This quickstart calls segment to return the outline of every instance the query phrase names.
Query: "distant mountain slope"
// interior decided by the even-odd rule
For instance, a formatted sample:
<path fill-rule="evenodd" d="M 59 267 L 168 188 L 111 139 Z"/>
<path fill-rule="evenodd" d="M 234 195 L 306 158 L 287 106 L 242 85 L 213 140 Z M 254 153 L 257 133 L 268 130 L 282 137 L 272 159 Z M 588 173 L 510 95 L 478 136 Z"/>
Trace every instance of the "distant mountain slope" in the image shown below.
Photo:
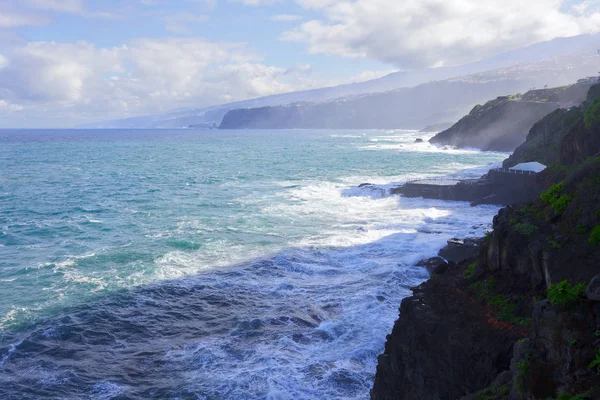
<path fill-rule="evenodd" d="M 210 126 L 214 123 L 218 125 L 227 112 L 234 109 L 286 105 L 302 102 L 323 102 L 365 94 L 383 92 L 396 89 L 415 86 L 431 82 L 503 68 L 519 64 L 535 62 L 545 58 L 558 57 L 574 53 L 588 51 L 594 52 L 600 41 L 600 35 L 581 35 L 568 38 L 560 38 L 540 43 L 473 63 L 460 66 L 393 73 L 381 78 L 364 82 L 270 96 L 209 107 L 180 109 L 164 114 L 137 117 L 87 124 L 81 127 L 88 128 L 180 128 L 196 125 Z M 550 81 L 541 83 L 555 85 L 560 83 Z"/>
<path fill-rule="evenodd" d="M 280 106 L 232 110 L 225 114 L 220 129 L 340 128 L 389 129 L 397 128 L 420 129 L 424 126 L 444 121 L 457 120 L 466 114 L 474 105 L 502 95 L 526 91 L 534 87 L 542 87 L 546 85 L 559 86 L 573 83 L 580 77 L 596 73 L 599 59 L 595 53 L 587 52 L 583 54 L 562 56 L 531 63 L 479 73 L 387 92 L 356 96 L 318 103 L 304 103 Z"/>
<path fill-rule="evenodd" d="M 526 141 L 528 132 L 536 122 L 560 107 L 565 108 L 576 106 L 584 102 L 591 84 L 577 84 L 569 86 L 549 89 L 533 90 L 528 92 L 521 96 L 503 96 L 482 105 L 475 106 L 471 112 L 450 128 L 438 134 L 431 139 L 430 143 L 462 147 L 473 147 L 485 150 L 504 151 L 512 151 Z"/>

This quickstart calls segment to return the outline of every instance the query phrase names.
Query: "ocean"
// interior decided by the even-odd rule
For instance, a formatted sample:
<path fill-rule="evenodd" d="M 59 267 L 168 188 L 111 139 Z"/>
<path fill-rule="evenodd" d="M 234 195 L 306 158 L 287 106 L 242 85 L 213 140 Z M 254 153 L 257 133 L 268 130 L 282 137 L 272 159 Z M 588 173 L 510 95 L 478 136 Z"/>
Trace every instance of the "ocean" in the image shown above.
<path fill-rule="evenodd" d="M 395 321 L 401 300 L 429 275 L 415 263 L 434 254 L 452 237 L 483 236 L 499 207 L 389 196 L 389 185 L 427 176 L 477 177 L 503 160 L 508 154 L 470 150 L 441 149 L 414 139 L 431 137 L 414 131 L 314 130 L 248 131 L 138 130 L 2 130 L 0 138 L 0 398 L 5 399 L 368 399 L 378 357 Z M 366 182 L 376 186 L 357 187 Z"/>

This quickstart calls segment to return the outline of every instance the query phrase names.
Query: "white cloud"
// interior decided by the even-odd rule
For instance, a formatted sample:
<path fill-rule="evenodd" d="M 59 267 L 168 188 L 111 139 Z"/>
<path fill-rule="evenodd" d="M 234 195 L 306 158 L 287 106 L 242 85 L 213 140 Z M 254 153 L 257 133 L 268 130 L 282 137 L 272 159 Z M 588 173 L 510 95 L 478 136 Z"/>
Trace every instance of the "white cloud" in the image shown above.
<path fill-rule="evenodd" d="M 14 49 L 5 56 L 4 68 L 0 69 L 0 90 L 11 92 L 14 99 L 33 103 L 42 102 L 70 103 L 80 101 L 85 95 L 84 89 L 89 89 L 86 85 L 96 74 L 122 72 L 121 56 L 122 48 L 104 49 L 98 49 L 86 42 L 79 42 L 75 44 L 63 44 L 51 42 L 33 42 Z"/>
<path fill-rule="evenodd" d="M 0 4 L 0 28 L 13 28 L 23 26 L 40 26 L 48 24 L 51 20 L 49 18 L 43 15 L 39 15 L 20 11 L 6 5 Z"/>
<path fill-rule="evenodd" d="M 83 0 L 26 0 L 25 3 L 29 7 L 38 9 L 69 13 L 82 13 L 85 8 Z"/>
<path fill-rule="evenodd" d="M 253 6 L 271 5 L 279 1 L 280 0 L 231 0 L 233 1 L 240 2 L 246 5 Z"/>
<path fill-rule="evenodd" d="M 585 14 L 566 11 L 562 0 L 532 0 L 525 2 L 521 0 L 421 0 L 413 2 L 392 0 L 296 0 L 302 6 L 322 13 L 322 18 L 309 21 L 282 35 L 282 40 L 305 42 L 311 54 L 320 53 L 353 58 L 371 58 L 395 65 L 402 69 L 460 64 L 526 45 L 560 36 L 570 36 L 600 30 L 600 13 L 592 12 Z"/>
<path fill-rule="evenodd" d="M 289 22 L 298 21 L 302 19 L 302 17 L 298 15 L 286 14 L 278 14 L 280 15 L 275 15 L 270 18 L 272 21 L 281 22 Z"/>
<path fill-rule="evenodd" d="M 70 125 L 95 119 L 100 120 L 167 111 L 180 107 L 198 107 L 297 90 L 319 87 L 326 83 L 312 79 L 310 67 L 286 69 L 266 65 L 243 45 L 232 43 L 217 43 L 195 38 L 168 38 L 164 39 L 136 39 L 120 47 L 100 48 L 86 42 L 69 43 L 33 42 L 13 49 L 0 57 L 0 98 L 7 103 L 2 108 L 7 110 L 10 104 L 19 104 L 21 124 L 30 124 L 50 116 L 56 119 L 53 123 L 45 120 L 46 125 Z"/>
<path fill-rule="evenodd" d="M 161 17 L 164 20 L 166 29 L 171 32 L 181 34 L 188 34 L 192 33 L 192 25 L 204 23 L 208 20 L 208 15 L 198 15 L 186 12 L 182 12 L 180 13 L 168 14 Z"/>
<path fill-rule="evenodd" d="M 182 2 L 191 5 L 195 8 L 195 11 L 199 10 L 204 11 L 209 11 L 215 8 L 217 0 L 182 0 Z M 141 0 L 139 1 L 142 5 L 149 6 L 158 6 L 172 4 L 175 2 L 172 0 Z"/>
<path fill-rule="evenodd" d="M 9 103 L 4 100 L 0 100 L 0 112 L 6 111 L 9 112 L 15 112 L 23 110 L 23 107 L 19 105 Z"/>
<path fill-rule="evenodd" d="M 114 13 L 103 11 L 91 11 L 86 8 L 86 3 L 82 0 L 0 0 L 0 28 L 13 28 L 25 26 L 41 26 L 46 25 L 52 22 L 51 16 L 55 13 L 62 13 L 75 14 L 85 18 L 115 18 Z"/>

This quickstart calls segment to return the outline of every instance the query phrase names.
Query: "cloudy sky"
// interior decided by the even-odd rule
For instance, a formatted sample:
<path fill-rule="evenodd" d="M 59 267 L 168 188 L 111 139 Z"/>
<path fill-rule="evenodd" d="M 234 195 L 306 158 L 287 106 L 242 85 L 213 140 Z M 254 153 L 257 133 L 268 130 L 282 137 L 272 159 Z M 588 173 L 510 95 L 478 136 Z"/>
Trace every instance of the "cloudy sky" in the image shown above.
<path fill-rule="evenodd" d="M 273 94 L 371 79 L 393 71 L 463 64 L 544 40 L 600 31 L 600 0 L 246 0 L 0 0 L 0 127 L 72 126 L 80 123 L 162 112 L 183 107 L 200 107 Z"/>

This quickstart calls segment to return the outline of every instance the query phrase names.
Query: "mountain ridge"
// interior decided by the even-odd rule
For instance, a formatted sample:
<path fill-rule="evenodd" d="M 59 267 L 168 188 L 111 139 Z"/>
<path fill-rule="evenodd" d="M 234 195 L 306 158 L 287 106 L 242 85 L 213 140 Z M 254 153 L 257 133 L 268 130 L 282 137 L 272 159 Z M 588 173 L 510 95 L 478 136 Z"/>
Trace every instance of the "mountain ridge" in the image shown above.
<path fill-rule="evenodd" d="M 137 116 L 121 119 L 89 123 L 79 126 L 83 128 L 181 128 L 199 124 L 220 124 L 224 115 L 231 109 L 284 105 L 300 102 L 314 102 L 329 101 L 355 95 L 384 92 L 396 89 L 416 86 L 425 83 L 453 78 L 499 68 L 517 65 L 551 57 L 561 56 L 595 48 L 595 43 L 600 42 L 600 34 L 594 35 L 582 35 L 565 38 L 560 38 L 538 43 L 465 65 L 413 71 L 400 71 L 369 81 L 273 95 L 218 105 L 196 108 L 181 108 L 165 113 L 153 115 Z"/>

